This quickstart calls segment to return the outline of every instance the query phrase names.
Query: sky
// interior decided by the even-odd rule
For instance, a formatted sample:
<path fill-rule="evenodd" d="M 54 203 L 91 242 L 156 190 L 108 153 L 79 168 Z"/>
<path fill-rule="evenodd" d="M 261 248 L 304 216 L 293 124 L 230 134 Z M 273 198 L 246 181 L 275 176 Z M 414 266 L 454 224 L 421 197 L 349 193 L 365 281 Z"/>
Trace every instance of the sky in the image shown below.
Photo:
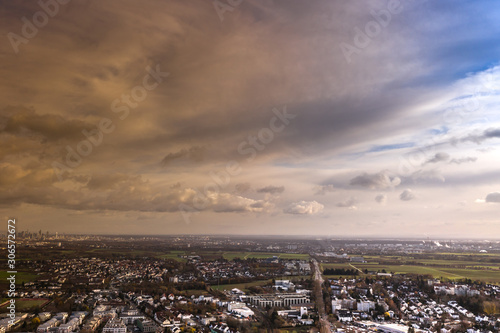
<path fill-rule="evenodd" d="M 500 90 L 500 4 L 496 1 L 427 1 L 247 0 L 139 1 L 45 0 L 2 2 L 0 28 L 0 213 L 4 220 L 15 217 L 20 230 L 99 234 L 226 234 L 317 235 L 329 237 L 496 238 L 500 235 Z"/>

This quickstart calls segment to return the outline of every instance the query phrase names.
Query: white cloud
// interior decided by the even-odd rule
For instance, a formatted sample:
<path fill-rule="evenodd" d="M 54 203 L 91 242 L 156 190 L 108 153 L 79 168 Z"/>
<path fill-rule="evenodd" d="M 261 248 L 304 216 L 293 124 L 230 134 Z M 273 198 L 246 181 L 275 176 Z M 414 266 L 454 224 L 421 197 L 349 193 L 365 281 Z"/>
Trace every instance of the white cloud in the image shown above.
<path fill-rule="evenodd" d="M 313 215 L 322 212 L 325 206 L 315 201 L 299 201 L 301 202 L 296 202 L 291 204 L 286 208 L 283 211 L 288 214 L 311 215 Z"/>
<path fill-rule="evenodd" d="M 418 171 L 417 171 L 411 175 L 411 179 L 415 182 L 421 181 L 428 182 L 438 181 L 441 182 L 445 182 L 445 178 L 444 177 L 439 170 L 420 170 Z"/>
<path fill-rule="evenodd" d="M 356 198 L 352 197 L 341 202 L 337 203 L 337 207 L 342 207 L 351 209 L 355 209 L 357 208 L 356 205 L 357 201 Z"/>
<path fill-rule="evenodd" d="M 327 193 L 334 192 L 335 190 L 335 189 L 334 185 L 330 184 L 326 185 L 324 185 L 316 187 L 315 190 L 315 195 L 324 195 Z"/>

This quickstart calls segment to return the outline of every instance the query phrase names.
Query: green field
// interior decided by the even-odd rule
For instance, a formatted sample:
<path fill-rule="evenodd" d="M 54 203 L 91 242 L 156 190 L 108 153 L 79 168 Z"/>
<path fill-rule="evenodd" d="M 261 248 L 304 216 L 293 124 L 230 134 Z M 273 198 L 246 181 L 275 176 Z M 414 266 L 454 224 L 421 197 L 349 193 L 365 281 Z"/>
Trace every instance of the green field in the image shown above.
<path fill-rule="evenodd" d="M 434 256 L 438 257 L 443 256 L 449 256 L 451 259 L 445 258 L 439 259 L 419 258 L 416 256 L 376 256 L 372 255 L 363 257 L 371 264 L 372 263 L 397 262 L 402 264 L 430 266 L 454 268 L 458 266 L 463 266 L 466 268 L 471 268 L 475 267 L 488 268 L 496 270 L 500 269 L 500 254 L 476 254 L 472 255 L 456 254 L 432 254 L 429 256 Z M 491 262 L 491 260 L 498 260 L 499 262 Z"/>
<path fill-rule="evenodd" d="M 442 269 L 442 271 L 447 272 L 451 274 L 455 274 L 472 280 L 480 280 L 484 282 L 491 283 L 500 284 L 500 270 L 495 271 L 485 270 L 458 269 Z"/>
<path fill-rule="evenodd" d="M 21 310 L 25 310 L 36 307 L 40 307 L 44 304 L 50 300 L 46 299 L 38 299 L 36 300 L 17 300 L 16 303 L 16 309 Z"/>
<path fill-rule="evenodd" d="M 322 270 L 331 268 L 338 269 L 352 269 L 353 267 L 348 263 L 321 263 L 320 265 Z"/>
<path fill-rule="evenodd" d="M 16 310 L 23 311 L 33 308 L 38 307 L 40 307 L 49 301 L 49 299 L 16 299 L 15 306 L 16 304 Z M 9 304 L 5 304 L 2 308 L 2 311 L 4 311 L 6 306 Z"/>
<path fill-rule="evenodd" d="M 28 282 L 36 280 L 39 277 L 36 274 L 28 272 L 24 272 L 18 271 L 16 275 L 16 284 L 20 284 L 24 282 Z M 8 274 L 6 271 L 0 271 L 0 281 L 7 283 L 9 282 L 6 279 L 12 274 Z"/>
<path fill-rule="evenodd" d="M 421 274 L 423 275 L 427 274 L 432 276 L 435 278 L 458 279 L 467 278 L 473 280 L 478 280 L 489 283 L 500 283 L 500 270 L 489 270 L 467 269 L 457 269 L 446 267 L 435 267 L 412 265 L 387 265 L 376 263 L 365 263 L 361 264 L 355 263 L 354 266 L 364 271 L 365 269 L 376 272 L 384 270 L 388 273 L 402 274 L 405 273 Z"/>
<path fill-rule="evenodd" d="M 181 256 L 186 255 L 186 252 L 184 251 L 169 251 L 168 253 L 159 255 L 158 254 L 157 258 L 174 260 L 177 261 L 181 262 L 185 262 L 187 261 L 186 259 L 181 257 Z"/>

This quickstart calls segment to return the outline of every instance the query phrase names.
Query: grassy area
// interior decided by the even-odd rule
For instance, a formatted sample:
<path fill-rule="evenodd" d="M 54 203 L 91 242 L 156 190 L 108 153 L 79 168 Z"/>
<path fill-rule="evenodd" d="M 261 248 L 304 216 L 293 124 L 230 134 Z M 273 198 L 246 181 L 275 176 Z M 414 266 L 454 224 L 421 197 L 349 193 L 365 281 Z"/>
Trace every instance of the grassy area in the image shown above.
<path fill-rule="evenodd" d="M 272 283 L 272 279 L 267 279 L 269 280 L 262 280 L 245 283 L 234 284 L 218 285 L 220 286 L 214 285 L 210 287 L 215 290 L 230 290 L 234 288 L 237 288 L 243 291 L 248 291 L 248 288 L 252 286 L 261 286 Z"/>
<path fill-rule="evenodd" d="M 20 284 L 24 282 L 28 282 L 36 280 L 39 277 L 36 274 L 28 272 L 24 272 L 18 271 L 16 275 L 16 284 Z M 9 281 L 5 280 L 12 274 L 8 274 L 7 271 L 0 271 L 0 281 L 7 283 Z"/>
<path fill-rule="evenodd" d="M 25 311 L 36 307 L 40 307 L 49 301 L 49 299 L 16 299 L 15 306 L 16 304 L 16 310 L 21 311 Z M 5 304 L 2 308 L 3 312 L 8 304 Z"/>
<path fill-rule="evenodd" d="M 367 263 L 354 263 L 355 267 L 365 271 L 365 269 L 376 272 L 384 270 L 389 273 L 405 273 L 428 274 L 436 278 L 459 279 L 467 278 L 473 280 L 478 280 L 489 283 L 500 284 L 500 263 L 492 262 L 500 259 L 500 255 L 492 253 L 429 253 L 431 254 L 400 256 L 368 255 L 364 257 Z M 323 268 L 345 268 L 344 264 L 323 264 Z"/>
<path fill-rule="evenodd" d="M 158 254 L 157 258 L 174 260 L 177 261 L 181 262 L 185 262 L 187 261 L 186 259 L 181 257 L 181 256 L 186 255 L 186 252 L 184 251 L 171 251 L 165 254 L 159 255 Z"/>
<path fill-rule="evenodd" d="M 467 278 L 473 280 L 479 280 L 488 283 L 500 284 L 500 270 L 495 271 L 487 270 L 483 270 L 461 269 L 448 269 L 443 268 L 442 271 L 462 277 Z"/>
<path fill-rule="evenodd" d="M 224 259 L 233 260 L 237 258 L 244 259 L 253 259 L 251 258 L 260 259 L 264 259 L 271 258 L 275 256 L 282 259 L 292 259 L 305 260 L 309 260 L 310 258 L 309 254 L 282 253 L 272 252 L 224 252 L 223 255 Z"/>
<path fill-rule="evenodd" d="M 473 257 L 466 255 L 458 255 L 453 255 L 453 259 L 438 259 L 420 258 L 412 256 L 377 256 L 373 255 L 363 257 L 370 263 L 397 262 L 401 264 L 418 264 L 430 266 L 450 267 L 453 268 L 457 266 L 474 267 L 481 267 L 495 269 L 500 269 L 500 263 L 490 262 L 490 260 L 495 259 L 500 260 L 500 256 L 497 258 L 495 254 L 491 254 L 481 255 L 477 254 Z"/>
<path fill-rule="evenodd" d="M 326 269 L 352 269 L 353 267 L 348 263 L 321 263 L 320 265 L 322 271 Z"/>
<path fill-rule="evenodd" d="M 46 299 L 43 299 L 29 300 L 20 299 L 22 300 L 16 300 L 16 310 L 23 311 L 31 308 L 40 307 L 50 300 Z"/>
<path fill-rule="evenodd" d="M 485 282 L 500 283 L 500 270 L 469 269 L 464 269 L 444 267 L 435 267 L 412 265 L 389 265 L 370 263 L 366 263 L 362 264 L 354 264 L 354 266 L 364 271 L 365 270 L 378 272 L 384 270 L 388 273 L 396 273 L 394 274 L 402 273 L 427 274 L 432 276 L 435 278 L 460 279 L 466 278 L 474 280 L 479 280 Z"/>

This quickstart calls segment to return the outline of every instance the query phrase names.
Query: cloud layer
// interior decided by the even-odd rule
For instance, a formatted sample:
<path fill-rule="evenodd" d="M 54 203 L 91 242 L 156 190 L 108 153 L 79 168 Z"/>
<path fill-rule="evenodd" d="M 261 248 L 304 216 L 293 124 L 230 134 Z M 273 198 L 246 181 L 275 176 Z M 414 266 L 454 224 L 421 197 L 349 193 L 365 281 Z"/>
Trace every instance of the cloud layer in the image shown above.
<path fill-rule="evenodd" d="M 435 235 L 457 236 L 488 236 L 500 232 L 495 205 L 465 205 L 489 192 L 484 201 L 496 204 L 500 183 L 498 176 L 500 125 L 498 116 L 500 73 L 498 58 L 500 47 L 499 4 L 493 1 L 461 2 L 459 7 L 453 1 L 404 3 L 385 26 L 361 47 L 359 33 L 375 20 L 373 14 L 387 9 L 389 2 L 376 0 L 361 3 L 321 0 L 311 3 L 297 0 L 245 1 L 221 16 L 210 2 L 200 0 L 159 2 L 126 0 L 118 2 L 68 2 L 32 36 L 23 36 L 23 16 L 29 20 L 42 9 L 37 2 L 6 2 L 0 28 L 5 36 L 15 34 L 26 39 L 16 46 L 6 37 L 0 45 L 3 65 L 0 69 L 0 212 L 6 216 L 19 215 L 27 229 L 66 232 L 85 232 L 87 226 L 98 233 L 276 233 L 353 235 L 354 231 L 376 237 L 382 223 L 394 235 L 421 235 L 423 229 L 393 228 L 408 223 L 431 226 Z M 341 46 L 348 44 L 355 48 L 348 62 Z M 192 223 L 186 225 L 182 209 L 192 213 Z M 455 221 L 456 235 L 441 221 Z"/>

